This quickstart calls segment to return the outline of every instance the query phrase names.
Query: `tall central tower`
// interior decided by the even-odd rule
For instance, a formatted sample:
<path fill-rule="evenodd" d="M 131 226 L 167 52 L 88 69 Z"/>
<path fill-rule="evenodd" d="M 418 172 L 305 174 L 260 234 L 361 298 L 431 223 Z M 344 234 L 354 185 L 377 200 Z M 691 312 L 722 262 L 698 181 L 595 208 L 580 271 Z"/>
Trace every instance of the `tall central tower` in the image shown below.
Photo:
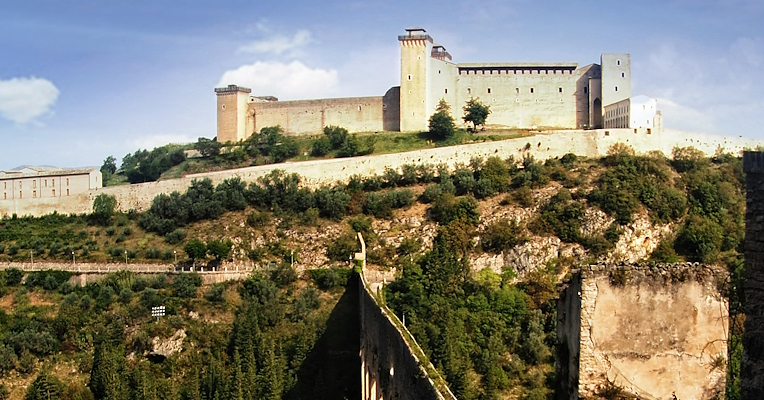
<path fill-rule="evenodd" d="M 398 37 L 401 47 L 400 127 L 400 131 L 424 131 L 428 129 L 428 117 L 427 112 L 430 101 L 427 88 L 430 65 L 430 57 L 433 41 L 423 28 L 414 27 L 406 29 L 406 34 Z"/>

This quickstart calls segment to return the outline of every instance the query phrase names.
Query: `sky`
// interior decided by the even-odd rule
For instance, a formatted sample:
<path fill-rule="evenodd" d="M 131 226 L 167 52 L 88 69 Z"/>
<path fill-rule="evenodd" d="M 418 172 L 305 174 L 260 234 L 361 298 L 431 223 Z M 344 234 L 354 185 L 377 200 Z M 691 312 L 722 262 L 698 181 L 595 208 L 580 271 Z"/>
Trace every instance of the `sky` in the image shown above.
<path fill-rule="evenodd" d="M 656 97 L 667 128 L 764 139 L 764 0 L 673 0 L 628 2 L 509 0 L 454 1 L 377 1 L 149 0 L 79 0 L 71 2 L 32 0 L 0 0 L 0 170 L 26 165 L 52 165 L 64 167 L 99 166 L 109 154 L 119 159 L 128 153 L 169 143 L 183 143 L 216 136 L 215 87 L 234 83 L 251 88 L 256 95 L 274 95 L 281 100 L 349 96 L 378 96 L 399 83 L 399 35 L 409 26 L 421 26 L 451 53 L 454 62 L 577 62 L 581 66 L 599 62 L 601 52 L 631 53 L 633 95 Z"/>

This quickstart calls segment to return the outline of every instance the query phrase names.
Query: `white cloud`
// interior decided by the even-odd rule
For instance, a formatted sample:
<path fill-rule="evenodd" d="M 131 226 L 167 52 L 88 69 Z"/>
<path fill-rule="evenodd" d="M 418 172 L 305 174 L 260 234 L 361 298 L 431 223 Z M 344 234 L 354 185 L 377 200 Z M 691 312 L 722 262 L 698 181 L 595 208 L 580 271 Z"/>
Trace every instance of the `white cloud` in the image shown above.
<path fill-rule="evenodd" d="M 146 149 L 150 150 L 156 147 L 165 145 L 169 143 L 182 144 L 196 142 L 197 138 L 182 134 L 155 134 L 136 138 L 128 141 L 129 147 L 135 150 L 140 149 Z"/>
<path fill-rule="evenodd" d="M 293 52 L 313 41 L 311 33 L 306 30 L 299 30 L 292 38 L 281 35 L 277 35 L 266 39 L 255 41 L 240 47 L 238 51 L 246 53 L 272 53 L 278 55 L 289 52 Z M 258 27 L 262 30 L 265 28 Z"/>
<path fill-rule="evenodd" d="M 30 122 L 37 118 L 50 112 L 59 95 L 59 91 L 54 84 L 45 79 L 37 78 L 13 78 L 9 80 L 0 80 L 0 116 L 11 121 L 22 124 Z"/>
<path fill-rule="evenodd" d="M 298 61 L 293 61 L 289 63 L 284 63 L 276 61 L 258 61 L 252 64 L 245 65 L 233 70 L 225 71 L 218 84 L 219 87 L 234 84 L 251 88 L 253 95 L 273 95 L 282 100 L 321 98 L 330 96 L 334 93 L 338 83 L 337 71 L 333 69 L 328 70 L 319 68 L 313 69 Z"/>

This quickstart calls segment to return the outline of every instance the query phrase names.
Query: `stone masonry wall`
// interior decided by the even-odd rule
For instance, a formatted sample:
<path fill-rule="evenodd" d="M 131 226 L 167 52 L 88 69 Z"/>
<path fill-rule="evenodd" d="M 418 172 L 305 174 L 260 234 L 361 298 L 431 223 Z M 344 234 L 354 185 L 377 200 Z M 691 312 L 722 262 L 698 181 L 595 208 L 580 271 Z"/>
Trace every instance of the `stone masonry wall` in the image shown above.
<path fill-rule="evenodd" d="M 711 399 L 725 390 L 728 325 L 728 300 L 722 296 L 720 289 L 728 276 L 724 270 L 697 264 L 662 264 L 646 263 L 628 266 L 614 266 L 598 265 L 583 267 L 574 279 L 580 279 L 580 291 L 571 294 L 574 302 L 580 301 L 580 347 L 578 351 L 578 390 L 569 387 L 559 398 L 573 399 L 593 397 L 604 388 L 613 384 L 640 398 L 653 399 L 673 399 L 692 400 Z M 566 329 L 576 329 L 573 323 L 557 326 Z M 575 336 L 570 332 L 558 332 L 558 336 Z M 577 354 L 574 348 L 570 353 L 572 358 Z M 580 300 L 574 298 L 580 292 Z"/>
<path fill-rule="evenodd" d="M 433 382 L 428 376 L 420 361 L 409 346 L 402 333 L 398 328 L 384 307 L 379 306 L 369 291 L 363 279 L 358 278 L 359 292 L 361 331 L 360 349 L 361 365 L 361 400 L 380 400 L 384 399 L 411 400 L 456 400 L 447 388 L 445 393 L 438 390 Z"/>
<path fill-rule="evenodd" d="M 284 101 L 257 103 L 259 102 L 249 103 L 250 112 L 254 119 L 254 131 L 259 132 L 263 127 L 279 125 L 284 129 L 286 134 L 293 135 L 320 134 L 324 127 L 332 125 L 345 127 L 351 132 L 374 132 L 383 130 L 383 97 L 377 97 L 367 97 L 309 100 Z"/>
<path fill-rule="evenodd" d="M 741 368 L 741 396 L 742 400 L 764 399 L 764 393 L 764 152 L 745 152 L 743 158 L 747 195 L 745 246 L 745 280 L 744 284 L 746 320 L 743 342 L 744 352 Z"/>
<path fill-rule="evenodd" d="M 284 163 L 189 175 L 183 178 L 138 184 L 102 188 L 73 196 L 49 199 L 0 200 L 0 215 L 27 215 L 40 216 L 56 211 L 62 214 L 78 214 L 92 212 L 92 200 L 100 193 L 116 196 L 120 210 L 126 211 L 130 209 L 143 210 L 147 209 L 156 195 L 174 191 L 185 192 L 193 179 L 209 178 L 215 184 L 229 178 L 238 176 L 246 182 L 252 182 L 276 169 L 301 175 L 306 186 L 313 187 L 345 180 L 355 174 L 366 176 L 383 173 L 386 167 L 397 168 L 405 164 L 435 164 L 444 163 L 452 167 L 457 163 L 468 164 L 473 157 L 499 156 L 503 159 L 513 155 L 517 161 L 527 154 L 541 160 L 564 155 L 569 152 L 588 157 L 600 157 L 606 154 L 612 144 L 623 143 L 632 146 L 637 152 L 660 151 L 670 157 L 672 148 L 692 146 L 711 156 L 719 150 L 737 155 L 746 148 L 753 148 L 763 143 L 759 140 L 699 134 L 670 130 L 648 134 L 642 129 L 636 133 L 631 129 L 612 129 L 608 130 L 571 130 L 550 132 L 533 136 L 499 141 L 428 149 L 399 153 L 347 158 Z"/>

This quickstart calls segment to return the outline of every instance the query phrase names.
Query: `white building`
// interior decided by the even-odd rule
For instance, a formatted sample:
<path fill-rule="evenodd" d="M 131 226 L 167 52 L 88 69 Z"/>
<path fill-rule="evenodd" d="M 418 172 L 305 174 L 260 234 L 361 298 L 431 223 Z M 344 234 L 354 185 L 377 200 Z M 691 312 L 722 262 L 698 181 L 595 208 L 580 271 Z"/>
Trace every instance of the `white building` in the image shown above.
<path fill-rule="evenodd" d="M 636 129 L 643 128 L 650 129 L 657 128 L 659 123 L 659 113 L 657 109 L 657 100 L 644 95 L 640 95 L 605 106 L 604 113 L 604 128 L 631 128 Z"/>

